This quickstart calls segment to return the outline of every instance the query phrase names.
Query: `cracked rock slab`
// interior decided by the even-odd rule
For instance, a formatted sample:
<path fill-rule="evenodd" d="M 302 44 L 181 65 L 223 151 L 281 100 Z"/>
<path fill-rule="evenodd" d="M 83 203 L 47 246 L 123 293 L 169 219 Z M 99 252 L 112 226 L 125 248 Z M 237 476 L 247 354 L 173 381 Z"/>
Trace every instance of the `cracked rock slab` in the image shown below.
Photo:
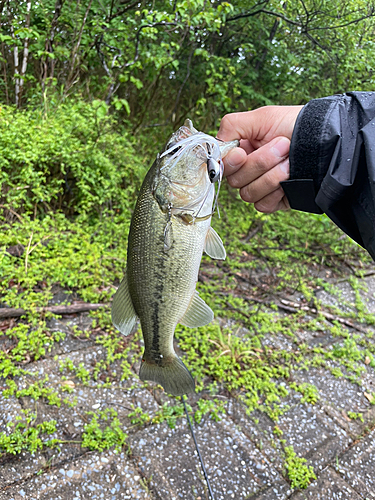
<path fill-rule="evenodd" d="M 295 405 L 283 415 L 279 419 L 278 426 L 283 432 L 282 438 L 285 439 L 288 446 L 292 445 L 294 450 L 298 456 L 306 458 L 316 471 L 323 468 L 347 447 L 351 441 L 350 436 L 339 426 L 321 409 L 317 406 L 299 403 Z"/>
<path fill-rule="evenodd" d="M 281 438 L 286 440 L 286 446 L 292 446 L 298 456 L 306 458 L 315 471 L 322 469 L 348 446 L 352 440 L 348 433 L 331 418 L 327 414 L 319 405 L 314 405 L 301 403 L 301 395 L 297 394 L 285 397 L 285 405 L 291 407 L 281 415 L 277 423 L 277 428 L 283 432 Z M 263 455 L 277 467 L 279 471 L 283 470 L 284 465 L 282 448 L 274 433 L 275 423 L 265 415 L 260 412 L 256 412 L 250 417 L 240 405 L 232 402 L 229 408 L 229 414 L 234 421 L 251 440 L 256 443 Z M 254 420 L 255 415 L 257 424 Z"/>
<path fill-rule="evenodd" d="M 4 490 L 15 483 L 20 483 L 43 471 L 46 467 L 53 467 L 56 463 L 60 463 L 75 459 L 85 453 L 79 445 L 70 444 L 68 445 L 65 444 L 60 446 L 59 450 L 55 449 L 47 449 L 43 452 L 39 452 L 32 454 L 25 452 L 15 456 L 5 456 L 2 462 L 0 460 L 0 491 Z"/>
<path fill-rule="evenodd" d="M 274 499 L 285 499 L 288 485 L 278 472 L 274 469 L 243 433 L 236 429 L 231 421 L 224 419 L 220 422 L 204 421 L 198 426 L 194 426 L 196 436 L 216 500 L 245 499 L 260 491 L 272 487 L 275 492 Z M 206 498 L 205 490 L 206 486 L 186 419 L 181 419 L 174 429 L 170 429 L 165 423 L 146 429 L 132 437 L 130 442 L 133 454 L 139 458 L 139 466 L 147 477 L 152 477 L 151 484 L 157 491 L 160 499 L 177 500 L 193 500 Z"/>
<path fill-rule="evenodd" d="M 5 432 L 9 431 L 7 424 L 11 423 L 16 421 L 17 416 L 21 415 L 22 406 L 20 404 L 18 400 L 15 396 L 10 396 L 9 398 L 5 398 L 1 396 L 0 405 L 0 432 Z"/>
<path fill-rule="evenodd" d="M 347 482 L 357 491 L 365 497 L 370 498 L 375 498 L 375 428 L 370 434 L 355 445 L 339 459 L 339 471 Z"/>
<path fill-rule="evenodd" d="M 72 462 L 53 469 L 39 476 L 34 476 L 18 485 L 14 485 L 0 492 L 0 500 L 108 500 L 152 500 L 152 494 L 148 491 L 147 482 L 143 480 L 137 469 L 134 467 L 125 453 L 116 454 L 112 451 L 100 453 L 89 453 Z"/>
<path fill-rule="evenodd" d="M 309 383 L 316 386 L 319 392 L 320 397 L 320 401 L 324 404 L 332 406 L 340 410 L 359 412 L 364 410 L 362 409 L 368 407 L 368 402 L 359 386 L 341 377 L 336 377 L 326 370 L 314 368 L 311 368 L 307 371 L 305 370 L 295 373 L 295 378 L 301 382 Z"/>
<path fill-rule="evenodd" d="M 323 290 L 317 293 L 317 299 L 321 301 L 325 305 L 338 307 L 345 312 L 351 312 L 356 311 L 356 296 L 355 291 L 351 285 L 346 281 L 344 282 L 335 284 L 335 294 L 327 292 Z M 369 314 L 375 313 L 375 277 L 368 277 L 361 280 L 361 284 L 366 289 L 359 288 L 359 294 Z"/>

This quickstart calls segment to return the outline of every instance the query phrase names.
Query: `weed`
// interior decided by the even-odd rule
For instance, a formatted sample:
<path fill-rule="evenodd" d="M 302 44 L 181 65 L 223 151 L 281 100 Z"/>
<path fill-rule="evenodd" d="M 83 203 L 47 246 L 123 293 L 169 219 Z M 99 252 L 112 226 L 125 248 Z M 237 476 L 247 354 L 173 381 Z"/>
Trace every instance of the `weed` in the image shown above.
<path fill-rule="evenodd" d="M 129 412 L 128 415 L 127 415 L 133 425 L 143 426 L 145 424 L 150 422 L 151 418 L 147 413 L 145 413 L 141 407 L 134 407 L 134 404 L 133 407 L 133 411 Z"/>
<path fill-rule="evenodd" d="M 285 463 L 284 465 L 289 479 L 291 483 L 291 488 L 300 488 L 304 489 L 309 485 L 312 480 L 317 479 L 312 466 L 306 466 L 306 459 L 298 457 L 295 452 L 292 446 L 287 446 L 284 448 L 285 456 Z"/>
<path fill-rule="evenodd" d="M 51 435 L 55 433 L 56 429 L 56 421 L 52 420 L 35 425 L 36 415 L 28 411 L 22 410 L 23 415 L 17 416 L 15 422 L 8 423 L 7 427 L 13 430 L 9 433 L 4 432 L 0 433 L 0 456 L 6 453 L 15 455 L 25 451 L 32 453 L 36 452 L 38 449 L 42 450 L 44 446 L 51 447 L 57 447 L 60 441 L 56 439 L 48 440 L 43 440 L 43 435 Z"/>
<path fill-rule="evenodd" d="M 220 421 L 221 419 L 220 413 L 225 413 L 224 403 L 215 398 L 214 400 L 199 399 L 197 403 L 198 409 L 194 413 L 194 420 L 199 424 L 204 416 L 207 415 L 214 421 Z"/>
<path fill-rule="evenodd" d="M 84 426 L 84 431 L 82 437 L 82 447 L 92 450 L 103 451 L 112 447 L 119 451 L 124 445 L 128 436 L 122 429 L 120 422 L 117 416 L 117 412 L 113 409 L 107 409 L 97 413 L 91 412 L 87 412 L 86 415 L 91 416 L 91 421 Z M 105 424 L 111 419 L 109 426 Z"/>
<path fill-rule="evenodd" d="M 364 422 L 363 414 L 362 413 L 358 413 L 350 411 L 348 411 L 347 414 L 350 419 L 354 419 L 354 420 L 358 419 L 362 422 Z"/>
<path fill-rule="evenodd" d="M 303 398 L 302 396 L 301 402 L 303 403 L 307 402 L 308 403 L 314 404 L 318 401 L 319 397 L 319 393 L 317 388 L 313 385 L 308 383 L 296 384 L 297 383 L 292 383 L 291 382 L 290 387 L 296 391 L 302 394 Z"/>

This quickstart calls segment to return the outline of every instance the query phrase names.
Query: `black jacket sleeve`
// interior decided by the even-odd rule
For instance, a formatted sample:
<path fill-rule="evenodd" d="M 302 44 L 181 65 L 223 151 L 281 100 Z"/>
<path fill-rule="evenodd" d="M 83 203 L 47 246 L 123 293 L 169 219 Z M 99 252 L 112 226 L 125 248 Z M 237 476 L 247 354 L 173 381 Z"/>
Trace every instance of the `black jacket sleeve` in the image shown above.
<path fill-rule="evenodd" d="M 375 92 L 350 92 L 342 95 L 338 95 L 310 101 L 302 110 L 297 119 L 292 138 L 290 152 L 290 180 L 281 183 L 291 207 L 298 210 L 316 213 L 325 213 L 345 232 L 368 251 L 375 261 Z"/>

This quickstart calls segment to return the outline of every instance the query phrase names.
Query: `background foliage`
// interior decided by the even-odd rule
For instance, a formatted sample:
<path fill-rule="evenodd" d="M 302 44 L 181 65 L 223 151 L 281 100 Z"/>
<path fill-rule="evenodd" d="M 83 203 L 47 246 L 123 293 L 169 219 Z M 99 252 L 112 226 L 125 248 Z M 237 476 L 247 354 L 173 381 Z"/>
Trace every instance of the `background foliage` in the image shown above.
<path fill-rule="evenodd" d="M 373 89 L 374 45 L 374 3 L 363 0 L 252 0 L 227 2 L 200 0 L 167 1 L 95 0 L 0 0 L 2 89 L 4 102 L 22 107 L 30 103 L 36 104 L 56 91 L 61 97 L 82 95 L 87 100 L 102 99 L 121 112 L 122 118 L 129 118 L 133 129 L 160 124 L 178 125 L 187 115 L 199 117 L 199 128 L 206 130 L 216 125 L 219 118 L 227 111 L 240 110 L 271 103 L 304 103 L 311 98 L 348 90 Z"/>

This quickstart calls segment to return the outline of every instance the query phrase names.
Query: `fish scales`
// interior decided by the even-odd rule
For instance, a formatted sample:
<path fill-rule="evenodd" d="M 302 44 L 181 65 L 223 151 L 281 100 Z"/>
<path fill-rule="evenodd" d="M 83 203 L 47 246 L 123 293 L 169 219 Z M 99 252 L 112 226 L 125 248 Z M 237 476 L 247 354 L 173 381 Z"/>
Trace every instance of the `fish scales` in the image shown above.
<path fill-rule="evenodd" d="M 135 208 L 130 230 L 127 265 L 128 273 L 128 283 L 133 302 L 134 308 L 140 320 L 145 343 L 145 349 L 144 360 L 150 358 L 157 363 L 161 360 L 160 355 L 173 355 L 173 336 L 176 325 L 183 316 L 190 302 L 196 286 L 206 233 L 210 225 L 210 220 L 202 221 L 193 225 L 187 225 L 176 216 L 172 216 L 173 236 L 172 247 L 168 252 L 164 251 L 164 230 L 168 221 L 168 213 L 163 213 L 152 194 L 153 168 L 145 180 Z"/>
<path fill-rule="evenodd" d="M 189 119 L 184 126 L 172 135 L 163 153 L 159 155 L 147 174 L 141 188 L 131 222 L 128 241 L 127 268 L 125 275 L 114 297 L 112 307 L 112 319 L 115 326 L 126 336 L 131 332 L 138 316 L 140 320 L 145 346 L 139 375 L 141 379 L 158 382 L 169 394 L 180 395 L 194 391 L 194 381 L 190 373 L 174 351 L 173 344 L 174 331 L 178 322 L 192 328 L 208 324 L 213 318 L 213 312 L 199 296 L 196 287 L 200 263 L 203 251 L 213 258 L 225 259 L 225 250 L 219 237 L 210 226 L 215 191 L 213 183 L 222 177 L 221 155 L 238 145 L 237 141 L 219 144 L 215 139 L 194 129 Z"/>

